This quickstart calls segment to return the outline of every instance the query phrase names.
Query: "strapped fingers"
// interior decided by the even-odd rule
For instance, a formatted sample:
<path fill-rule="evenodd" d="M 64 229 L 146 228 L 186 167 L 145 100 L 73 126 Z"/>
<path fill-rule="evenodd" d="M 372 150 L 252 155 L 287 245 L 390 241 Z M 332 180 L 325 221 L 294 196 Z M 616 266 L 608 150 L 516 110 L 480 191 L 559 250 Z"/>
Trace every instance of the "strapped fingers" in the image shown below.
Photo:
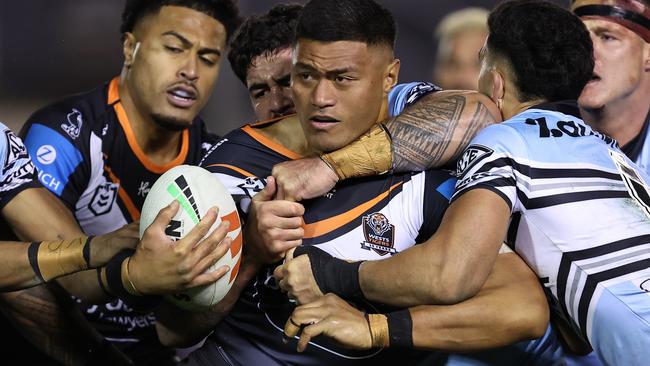
<path fill-rule="evenodd" d="M 302 332 L 298 341 L 297 350 L 299 352 L 303 352 L 306 348 L 311 340 L 313 338 L 321 334 L 326 333 L 331 325 L 332 324 L 325 319 L 323 320 L 307 326 L 303 328 Z"/>

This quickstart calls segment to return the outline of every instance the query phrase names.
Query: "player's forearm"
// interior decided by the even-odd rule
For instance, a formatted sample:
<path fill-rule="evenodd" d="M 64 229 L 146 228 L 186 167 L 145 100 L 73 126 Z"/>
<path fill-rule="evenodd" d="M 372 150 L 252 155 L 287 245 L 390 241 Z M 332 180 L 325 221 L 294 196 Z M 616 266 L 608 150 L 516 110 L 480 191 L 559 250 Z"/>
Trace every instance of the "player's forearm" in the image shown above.
<path fill-rule="evenodd" d="M 410 310 L 413 321 L 413 341 L 415 347 L 453 352 L 473 351 L 504 346 L 521 340 L 538 338 L 543 335 L 548 324 L 549 313 L 545 297 L 540 285 L 532 272 L 514 253 L 500 255 L 491 274 L 483 287 L 476 296 L 455 305 L 439 306 L 419 306 Z"/>
<path fill-rule="evenodd" d="M 28 257 L 28 249 L 29 243 L 11 242 L 1 242 L 2 250 L 0 265 L 0 291 L 11 291 L 31 287 L 41 283 L 30 264 Z"/>
<path fill-rule="evenodd" d="M 94 304 L 108 303 L 114 299 L 114 297 L 105 292 L 101 287 L 98 280 L 97 270 L 93 269 L 76 273 L 58 278 L 57 281 L 67 292 L 85 302 L 85 303 Z"/>
<path fill-rule="evenodd" d="M 399 115 L 387 121 L 384 125 L 385 130 L 376 126 L 369 132 L 345 147 L 322 156 L 323 160 L 335 171 L 339 179 L 343 179 L 380 174 L 392 169 L 395 172 L 405 172 L 420 171 L 445 165 L 459 157 L 463 150 L 480 129 L 501 120 L 498 110 L 489 98 L 477 92 L 467 91 L 444 91 L 424 96 L 412 106 L 406 109 Z"/>
<path fill-rule="evenodd" d="M 503 240 L 506 236 L 510 214 L 510 208 L 499 195 L 484 189 L 476 189 L 465 193 L 454 201 L 447 210 L 437 232 L 428 241 L 415 246 L 384 260 L 363 262 L 359 270 L 359 281 L 362 292 L 367 299 L 402 307 L 415 306 L 425 304 L 453 304 L 465 300 L 474 295 L 481 289 L 492 270 Z"/>
<path fill-rule="evenodd" d="M 501 120 L 498 110 L 489 98 L 477 92 L 463 91 L 443 91 L 426 95 L 412 106 L 406 109 L 399 115 L 388 121 L 385 125 L 392 138 L 392 166 L 394 172 L 404 172 L 419 171 L 442 166 L 458 158 L 473 137 L 484 127 L 497 122 Z"/>

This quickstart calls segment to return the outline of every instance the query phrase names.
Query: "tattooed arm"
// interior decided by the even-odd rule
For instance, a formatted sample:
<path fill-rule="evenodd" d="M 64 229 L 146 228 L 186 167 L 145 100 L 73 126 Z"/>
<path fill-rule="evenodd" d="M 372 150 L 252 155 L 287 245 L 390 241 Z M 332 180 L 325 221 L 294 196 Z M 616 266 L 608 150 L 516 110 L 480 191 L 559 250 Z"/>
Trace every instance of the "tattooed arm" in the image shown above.
<path fill-rule="evenodd" d="M 389 120 L 382 126 L 377 126 L 354 142 L 336 151 L 324 154 L 319 158 L 309 158 L 282 163 L 275 166 L 272 173 L 276 180 L 279 194 L 277 198 L 298 201 L 322 195 L 328 192 L 340 179 L 381 174 L 387 171 L 402 172 L 418 171 L 443 166 L 456 159 L 479 130 L 488 125 L 501 121 L 501 115 L 495 104 L 485 95 L 472 91 L 442 91 L 423 96 L 399 115 Z"/>
<path fill-rule="evenodd" d="M 442 91 L 424 96 L 410 108 L 405 109 L 403 113 L 387 121 L 385 126 L 392 138 L 392 169 L 396 172 L 404 172 L 417 171 L 443 166 L 457 159 L 473 137 L 484 127 L 500 121 L 500 113 L 492 101 L 487 97 L 477 92 L 465 91 Z"/>

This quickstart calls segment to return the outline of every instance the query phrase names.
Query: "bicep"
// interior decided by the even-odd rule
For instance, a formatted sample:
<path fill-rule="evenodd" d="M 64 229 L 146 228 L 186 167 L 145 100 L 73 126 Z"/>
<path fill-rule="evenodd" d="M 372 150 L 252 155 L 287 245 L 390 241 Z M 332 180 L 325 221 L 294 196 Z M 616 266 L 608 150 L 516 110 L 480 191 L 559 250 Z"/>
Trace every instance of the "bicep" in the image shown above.
<path fill-rule="evenodd" d="M 40 240 L 52 240 L 77 237 L 82 235 L 81 230 L 70 212 L 57 198 L 44 188 L 30 188 L 21 192 L 12 199 L 2 210 L 2 214 L 19 238 L 29 241 Z"/>

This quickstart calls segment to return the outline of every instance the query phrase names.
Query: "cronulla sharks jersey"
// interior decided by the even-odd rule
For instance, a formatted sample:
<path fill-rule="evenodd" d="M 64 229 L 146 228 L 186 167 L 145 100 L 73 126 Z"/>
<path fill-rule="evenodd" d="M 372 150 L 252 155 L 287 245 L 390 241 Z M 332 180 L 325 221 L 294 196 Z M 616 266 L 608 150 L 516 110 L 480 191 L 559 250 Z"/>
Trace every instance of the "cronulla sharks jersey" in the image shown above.
<path fill-rule="evenodd" d="M 650 349 L 650 228 L 650 195 L 648 175 L 623 154 L 614 140 L 593 130 L 580 119 L 557 110 L 557 105 L 550 104 L 529 109 L 503 123 L 486 128 L 476 136 L 458 163 L 458 181 L 454 199 L 472 189 L 481 188 L 490 190 L 502 197 L 512 210 L 508 242 L 536 273 L 552 294 L 562 312 L 591 343 L 604 361 L 613 364 L 642 365 L 641 357 Z"/>
<path fill-rule="evenodd" d="M 0 210 L 14 197 L 25 189 L 40 186 L 36 178 L 36 171 L 34 166 L 21 139 L 10 130 L 4 124 L 0 123 L 0 162 L 2 166 L 0 169 Z"/>

